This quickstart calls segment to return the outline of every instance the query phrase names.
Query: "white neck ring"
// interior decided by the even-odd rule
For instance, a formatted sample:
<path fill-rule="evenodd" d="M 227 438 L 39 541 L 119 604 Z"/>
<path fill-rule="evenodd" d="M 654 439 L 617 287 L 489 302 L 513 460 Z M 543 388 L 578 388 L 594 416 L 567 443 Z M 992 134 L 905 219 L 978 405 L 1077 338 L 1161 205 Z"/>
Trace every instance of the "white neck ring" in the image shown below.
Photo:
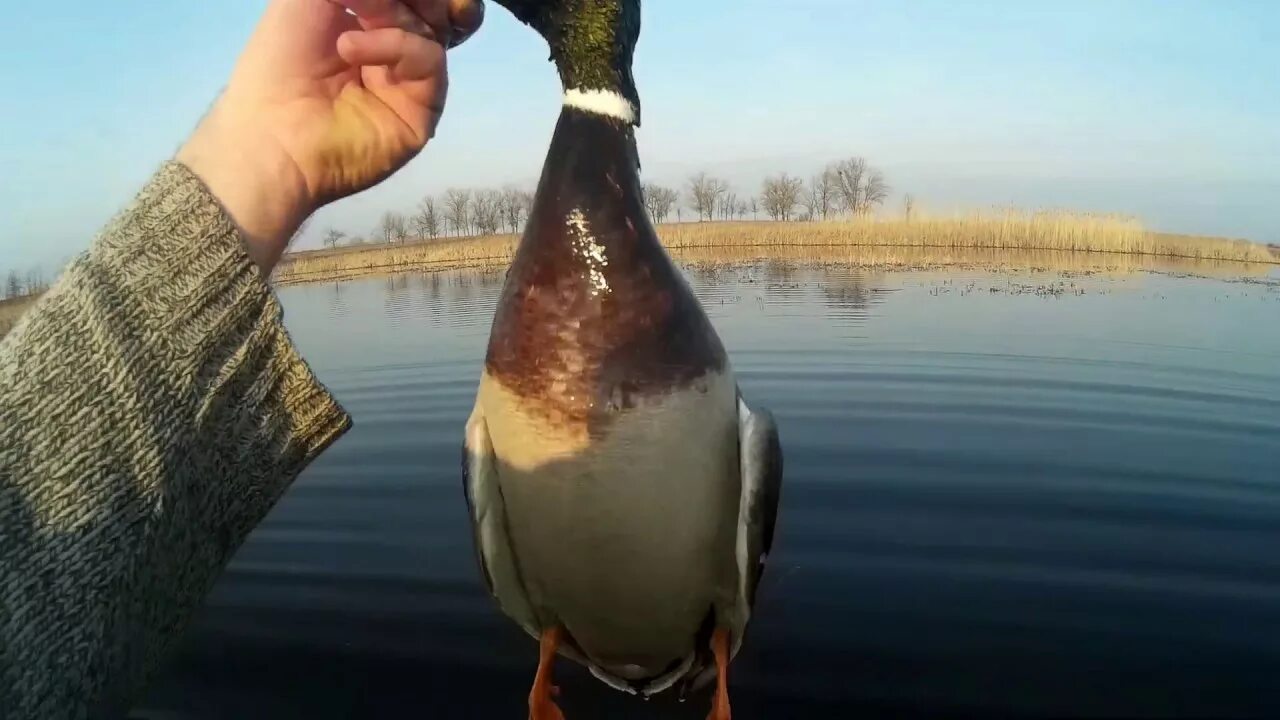
<path fill-rule="evenodd" d="M 618 119 L 631 124 L 635 124 L 636 116 L 636 111 L 632 103 L 619 93 L 607 90 L 585 89 L 574 88 L 565 90 L 564 99 L 564 105 L 586 112 Z"/>

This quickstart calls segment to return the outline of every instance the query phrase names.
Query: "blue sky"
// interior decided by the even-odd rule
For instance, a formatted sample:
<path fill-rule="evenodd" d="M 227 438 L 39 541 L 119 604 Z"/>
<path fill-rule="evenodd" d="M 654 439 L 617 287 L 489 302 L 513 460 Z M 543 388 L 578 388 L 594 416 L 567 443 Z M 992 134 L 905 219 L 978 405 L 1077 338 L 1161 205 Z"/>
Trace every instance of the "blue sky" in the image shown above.
<path fill-rule="evenodd" d="M 1069 2 L 946 0 L 646 0 L 636 72 L 645 110 L 639 136 L 645 179 L 675 185 L 703 168 L 728 178 L 740 195 L 755 192 L 766 172 L 808 175 L 830 160 L 858 153 L 884 169 L 894 190 L 893 205 L 908 191 L 933 212 L 1008 204 L 1132 212 L 1156 229 L 1280 240 L 1280 43 L 1280 3 L 1269 0 L 1077 0 Z M 6 61 L 0 66 L 0 269 L 56 266 L 87 246 L 97 231 L 180 144 L 221 87 L 265 2 L 117 2 L 10 3 L 0 35 Z M 411 210 L 421 196 L 450 187 L 535 183 L 559 103 L 559 86 L 540 39 L 491 2 L 485 30 L 451 55 L 452 83 L 448 109 L 434 144 L 391 182 L 319 212 L 300 244 L 312 247 L 324 226 L 366 234 L 384 209 Z"/>

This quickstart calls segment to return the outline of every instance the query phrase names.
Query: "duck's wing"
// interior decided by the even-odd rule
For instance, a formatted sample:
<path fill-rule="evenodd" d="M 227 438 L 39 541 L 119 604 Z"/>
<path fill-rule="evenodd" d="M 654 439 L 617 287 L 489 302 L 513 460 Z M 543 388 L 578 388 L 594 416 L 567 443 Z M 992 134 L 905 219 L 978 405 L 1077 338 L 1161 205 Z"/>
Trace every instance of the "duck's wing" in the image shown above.
<path fill-rule="evenodd" d="M 503 611 L 534 637 L 538 637 L 539 625 L 528 599 L 519 571 L 508 533 L 505 506 L 499 480 L 499 467 L 481 408 L 477 405 L 466 426 L 462 464 L 464 490 L 472 524 L 474 541 L 483 578 L 489 592 Z"/>
<path fill-rule="evenodd" d="M 739 581 L 738 592 L 738 611 L 733 634 L 734 652 L 740 645 L 773 542 L 783 474 L 783 458 L 777 428 L 771 413 L 763 408 L 751 408 L 738 396 L 741 492 L 738 522 L 736 551 Z"/>

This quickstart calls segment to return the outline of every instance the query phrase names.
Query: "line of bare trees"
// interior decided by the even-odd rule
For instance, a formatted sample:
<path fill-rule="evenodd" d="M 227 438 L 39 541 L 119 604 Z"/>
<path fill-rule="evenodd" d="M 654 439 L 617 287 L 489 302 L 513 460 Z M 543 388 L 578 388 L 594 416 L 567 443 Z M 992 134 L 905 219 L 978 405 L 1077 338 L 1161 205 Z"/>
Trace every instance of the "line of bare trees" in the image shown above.
<path fill-rule="evenodd" d="M 14 269 L 9 270 L 0 289 L 0 299 L 12 299 L 41 294 L 49 288 L 49 282 L 46 278 L 44 271 L 35 267 L 24 274 Z"/>
<path fill-rule="evenodd" d="M 751 219 L 759 219 L 761 213 L 776 221 L 807 220 L 826 220 L 836 216 L 868 216 L 885 203 L 890 193 L 890 187 L 881 171 L 869 165 L 863 157 L 852 157 L 829 165 L 807 181 L 783 172 L 764 179 L 759 196 L 739 197 L 726 180 L 700 172 L 688 179 L 684 199 L 687 207 L 701 221 Z M 644 184 L 645 204 L 655 224 L 666 221 L 674 209 L 679 220 L 681 195 L 676 190 L 655 184 Z"/>
<path fill-rule="evenodd" d="M 683 219 L 682 209 L 687 208 L 701 221 L 759 219 L 763 215 L 775 221 L 827 220 L 835 216 L 869 216 L 886 202 L 891 190 L 882 172 L 858 156 L 832 163 L 806 181 L 785 172 L 765 178 L 758 195 L 738 196 L 728 181 L 700 171 L 688 179 L 684 192 L 655 183 L 644 183 L 642 190 L 644 205 L 655 224 Z M 368 237 L 350 236 L 333 228 L 325 231 L 322 236 L 325 247 L 371 243 L 398 244 L 413 238 L 426 240 L 452 236 L 457 237 L 519 232 L 532 209 L 533 193 L 510 184 L 500 189 L 449 189 L 439 196 L 426 196 L 412 213 L 386 212 Z M 908 195 L 904 207 L 909 217 L 913 203 Z"/>
<path fill-rule="evenodd" d="M 376 226 L 367 237 L 349 236 L 344 232 L 331 228 L 325 230 L 322 236 L 323 245 L 333 248 L 341 244 L 355 245 L 367 243 L 401 244 L 412 238 L 427 240 L 452 236 L 459 237 L 519 232 L 532 207 L 533 196 L 531 192 L 510 185 L 500 189 L 476 189 L 450 188 L 441 195 L 424 197 L 412 213 L 388 211 L 383 214 Z"/>

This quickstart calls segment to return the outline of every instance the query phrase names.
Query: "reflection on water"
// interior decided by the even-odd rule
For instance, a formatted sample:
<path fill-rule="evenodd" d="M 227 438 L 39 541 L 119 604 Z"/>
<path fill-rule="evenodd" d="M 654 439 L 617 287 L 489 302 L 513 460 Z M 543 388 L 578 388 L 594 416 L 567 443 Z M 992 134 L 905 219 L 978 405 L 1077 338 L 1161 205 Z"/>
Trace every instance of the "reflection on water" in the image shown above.
<path fill-rule="evenodd" d="M 775 262 L 721 265 L 689 259 L 689 276 L 729 349 L 745 392 L 777 414 L 789 463 L 780 535 L 755 626 L 733 672 L 736 718 L 981 713 L 1049 715 L 1274 715 L 1280 711 L 1280 491 L 1280 291 L 1273 279 L 1233 282 L 1142 273 L 1100 274 L 1079 270 L 1000 272 L 984 268 L 900 272 Z M 290 288 L 282 292 L 288 325 L 305 355 L 356 417 L 356 428 L 309 469 L 237 556 L 141 715 L 213 718 L 520 717 L 535 661 L 535 646 L 492 608 L 478 581 L 458 472 L 461 429 L 470 409 L 501 273 L 447 272 Z M 702 718 L 706 702 L 640 701 L 617 694 L 565 663 L 561 675 L 567 717 Z"/>

